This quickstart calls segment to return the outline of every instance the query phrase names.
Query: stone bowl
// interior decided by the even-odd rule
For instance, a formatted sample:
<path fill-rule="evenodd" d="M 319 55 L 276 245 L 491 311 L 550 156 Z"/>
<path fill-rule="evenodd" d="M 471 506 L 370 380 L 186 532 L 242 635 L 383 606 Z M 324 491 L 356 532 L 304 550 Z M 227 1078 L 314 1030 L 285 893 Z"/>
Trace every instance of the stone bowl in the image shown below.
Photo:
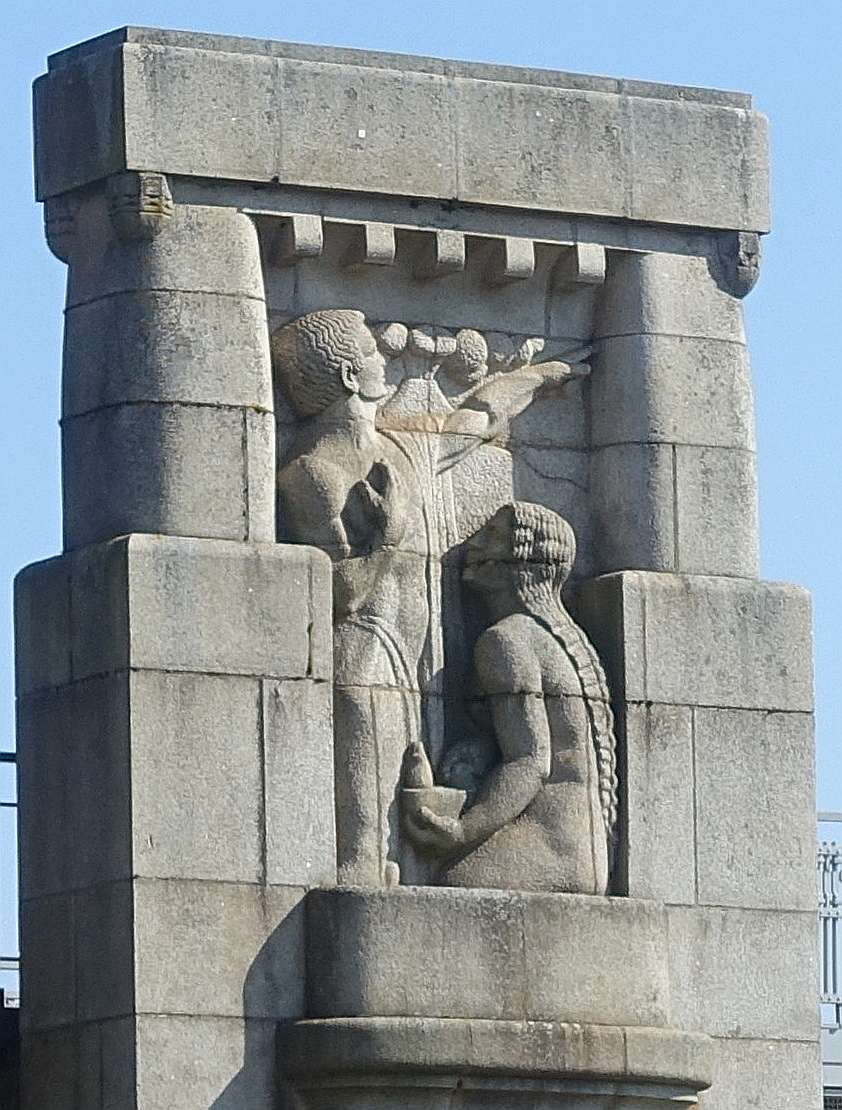
<path fill-rule="evenodd" d="M 417 819 L 422 806 L 426 807 L 438 816 L 455 819 L 459 817 L 467 796 L 466 791 L 443 786 L 413 788 L 407 787 L 401 789 L 401 804 L 405 818 L 417 825 L 422 823 Z"/>

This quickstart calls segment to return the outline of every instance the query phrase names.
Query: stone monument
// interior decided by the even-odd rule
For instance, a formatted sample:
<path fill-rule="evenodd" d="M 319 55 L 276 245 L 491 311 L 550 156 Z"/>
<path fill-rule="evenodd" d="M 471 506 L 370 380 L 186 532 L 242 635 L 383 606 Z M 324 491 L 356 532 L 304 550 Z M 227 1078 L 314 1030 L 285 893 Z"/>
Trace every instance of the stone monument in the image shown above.
<path fill-rule="evenodd" d="M 24 1105 L 30 1110 L 432 1110 L 436 1108 L 818 1110 L 810 611 L 801 589 L 758 581 L 753 417 L 740 302 L 756 280 L 767 217 L 765 123 L 744 94 L 366 52 L 128 27 L 54 55 L 35 87 L 37 189 L 52 251 L 68 265 L 63 397 L 64 554 L 24 570 L 17 580 Z"/>

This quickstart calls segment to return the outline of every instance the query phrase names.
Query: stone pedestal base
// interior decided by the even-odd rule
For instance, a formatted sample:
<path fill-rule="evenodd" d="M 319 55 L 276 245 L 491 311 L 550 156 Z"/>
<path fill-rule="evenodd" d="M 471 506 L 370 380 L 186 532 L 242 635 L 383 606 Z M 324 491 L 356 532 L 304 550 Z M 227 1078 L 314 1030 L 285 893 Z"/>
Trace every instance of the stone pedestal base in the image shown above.
<path fill-rule="evenodd" d="M 435 888 L 399 888 L 391 890 L 336 889 L 310 892 L 307 899 L 307 1018 L 280 1024 L 277 1041 L 279 1082 L 295 1091 L 308 1110 L 436 1110 L 501 1108 L 595 1110 L 608 1107 L 644 1110 L 695 1103 L 699 1093 L 711 1084 L 712 1039 L 673 1021 L 669 918 L 665 906 L 636 899 Z"/>
<path fill-rule="evenodd" d="M 602 1110 L 607 1107 L 646 1110 L 697 1104 L 697 1095 L 710 1084 L 710 1037 L 664 1029 L 553 1022 L 412 1018 L 355 1018 L 296 1022 L 280 1027 L 278 1038 L 279 1066 L 283 1080 L 295 1088 L 308 1110 L 490 1110 L 506 1110 Z"/>

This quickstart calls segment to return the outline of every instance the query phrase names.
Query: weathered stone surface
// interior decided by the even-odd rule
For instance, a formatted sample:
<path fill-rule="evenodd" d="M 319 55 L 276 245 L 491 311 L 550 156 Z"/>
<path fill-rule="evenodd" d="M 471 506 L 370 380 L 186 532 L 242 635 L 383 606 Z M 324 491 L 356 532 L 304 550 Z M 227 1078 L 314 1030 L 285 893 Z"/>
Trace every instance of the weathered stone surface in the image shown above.
<path fill-rule="evenodd" d="M 685 446 L 660 443 L 620 443 L 597 448 L 591 455 L 591 487 L 598 566 L 603 573 L 614 569 L 673 570 L 688 574 L 754 577 L 758 568 L 755 458 L 752 452 L 729 448 Z"/>
<path fill-rule="evenodd" d="M 272 388 L 257 229 L 245 214 L 223 207 L 179 206 L 170 214 L 133 215 L 140 219 L 166 220 L 160 234 L 126 236 L 121 220 L 133 214 L 116 205 L 113 187 L 106 198 L 101 189 L 77 204 L 67 245 L 70 268 L 64 365 L 63 476 L 66 548 L 70 548 L 132 532 L 157 532 L 261 541 L 274 540 L 274 442 L 271 428 L 261 436 L 249 436 L 249 417 L 261 412 L 271 425 Z"/>
<path fill-rule="evenodd" d="M 61 557 L 30 565 L 20 572 L 15 581 L 15 614 L 16 666 L 15 683 L 18 696 L 29 694 L 39 689 L 65 685 L 71 679 L 71 641 L 70 582 L 71 562 Z"/>
<path fill-rule="evenodd" d="M 631 443 L 611 445 L 595 449 L 591 454 L 590 485 L 597 573 L 629 568 L 669 571 L 676 570 L 674 451 L 672 446 L 663 444 Z"/>
<path fill-rule="evenodd" d="M 65 418 L 91 412 L 107 406 L 129 402 L 167 402 L 221 406 L 249 406 L 272 411 L 271 379 L 267 369 L 269 360 L 264 304 L 257 299 L 224 295 L 164 290 L 112 294 L 68 309 L 66 316 L 65 361 L 75 371 L 66 375 L 63 408 Z"/>
<path fill-rule="evenodd" d="M 327 561 L 321 553 L 298 546 L 248 545 L 188 538 L 136 535 L 73 555 L 74 679 L 127 667 L 218 674 L 330 678 L 330 590 Z"/>
<path fill-rule="evenodd" d="M 136 1095 L 138 1107 L 158 1107 L 165 1105 L 171 1110 L 239 1110 L 243 1107 L 270 1107 L 275 1099 L 274 1060 L 275 1021 L 260 1018 L 206 1017 L 183 1015 L 139 1015 L 137 1019 L 137 1064 Z"/>
<path fill-rule="evenodd" d="M 135 1077 L 134 1030 L 132 1018 L 123 1018 L 100 1023 L 29 1033 L 22 1038 L 22 1070 L 28 1080 L 22 1089 L 22 1106 L 29 1110 L 123 1110 L 135 1100 Z"/>
<path fill-rule="evenodd" d="M 591 437 L 595 447 L 616 443 L 669 443 L 740 448 L 748 451 L 754 448 L 752 397 L 745 348 L 732 340 L 640 333 L 603 339 L 596 348 L 591 379 Z"/>
<path fill-rule="evenodd" d="M 626 864 L 622 887 L 631 897 L 653 899 L 671 903 L 693 904 L 696 899 L 695 821 L 694 815 L 695 799 L 692 710 L 685 706 L 631 703 L 626 706 L 623 734 L 625 738 L 626 826 Z"/>
<path fill-rule="evenodd" d="M 264 772 L 266 838 L 266 881 L 271 884 L 329 885 L 336 879 L 336 843 L 331 689 L 328 683 L 296 680 L 280 682 L 266 680 L 262 683 L 261 702 L 263 722 Z"/>
<path fill-rule="evenodd" d="M 171 220 L 162 233 L 151 240 L 125 241 L 117 238 L 109 215 L 107 198 L 103 192 L 94 192 L 78 206 L 73 219 L 74 230 L 68 279 L 67 307 L 71 309 L 108 296 L 166 291 L 252 299 L 262 304 L 265 295 L 257 232 L 253 221 L 243 213 L 221 205 L 176 205 Z"/>
<path fill-rule="evenodd" d="M 608 276 L 599 301 L 595 335 L 597 339 L 642 335 L 679 336 L 730 341 L 741 345 L 746 342 L 740 301 L 721 290 L 717 285 L 705 255 L 694 252 L 683 254 L 658 251 L 649 253 L 623 252 L 612 253 Z"/>
<path fill-rule="evenodd" d="M 702 1093 L 699 1102 L 700 1110 L 767 1110 L 770 1104 L 770 1087 L 774 1076 L 774 1110 L 820 1110 L 823 1104 L 821 1085 L 821 1059 L 818 1043 L 772 1041 L 722 1038 L 714 1042 L 714 1083 L 709 1091 Z"/>
<path fill-rule="evenodd" d="M 442 1076 L 500 1074 L 509 1076 L 530 1075 L 536 1079 L 557 1076 L 575 1080 L 594 1076 L 620 1078 L 666 1079 L 703 1087 L 709 1082 L 711 1041 L 708 1037 L 653 1028 L 547 1022 L 395 1017 L 391 1018 L 340 1018 L 289 1023 L 279 1028 L 278 1064 L 281 1074 L 297 1078 L 354 1074 L 389 1075 L 410 1065 L 420 1075 L 440 1072 Z"/>
<path fill-rule="evenodd" d="M 75 1110 L 76 1094 L 79 1086 L 80 1072 L 87 1071 L 86 1062 L 80 1059 L 79 1045 L 80 1035 L 78 1031 L 66 1027 L 52 1030 L 28 1033 L 21 1040 L 21 1067 L 26 1080 L 23 1087 L 21 1103 L 23 1110 Z M 99 1110 L 101 1091 L 97 1088 L 93 1093 L 88 1086 L 85 1102 L 81 1103 L 81 1110 Z"/>
<path fill-rule="evenodd" d="M 813 795 L 813 724 L 811 714 L 709 709 L 694 708 L 695 789 L 697 812 L 698 899 L 701 903 L 811 912 L 815 910 L 815 813 Z"/>
<path fill-rule="evenodd" d="M 677 445 L 675 449 L 676 569 L 687 574 L 712 574 L 753 578 L 757 576 L 759 559 L 758 543 L 756 462 L 753 452 L 729 448 Z"/>
<path fill-rule="evenodd" d="M 302 1015 L 304 994 L 304 918 L 302 889 L 180 879 L 163 881 L 141 879 L 134 884 L 134 933 L 140 940 L 135 955 L 136 1007 L 142 1013 L 282 1019 Z"/>
<path fill-rule="evenodd" d="M 131 826 L 128 743 L 128 683 L 125 674 L 97 678 L 20 699 L 18 706 L 19 814 L 21 894 L 23 899 L 62 892 L 126 877 L 130 870 L 130 830 Z"/>
<path fill-rule="evenodd" d="M 137 934 L 133 932 L 132 887 L 129 881 L 92 886 L 76 892 L 73 897 L 74 972 L 77 1001 L 75 1018 L 80 1023 L 124 1016 L 132 1012 L 136 1003 L 135 977 L 133 967 Z"/>
<path fill-rule="evenodd" d="M 810 661 L 810 611 L 808 595 L 799 587 L 782 584 L 700 576 L 635 573 L 608 575 L 581 584 L 578 590 L 578 613 L 615 679 L 629 701 L 810 712 L 812 708 L 812 679 Z"/>
<path fill-rule="evenodd" d="M 262 873 L 260 816 L 262 804 L 260 681 L 232 675 L 169 674 L 139 671 L 131 674 L 132 770 L 132 836 L 134 872 L 142 876 L 258 883 Z M 173 814 L 190 813 L 190 821 L 173 821 Z"/>
<path fill-rule="evenodd" d="M 574 895 L 549 895 L 425 888 L 403 888 L 380 891 L 314 891 L 308 897 L 308 1015 L 313 1016 L 404 1015 L 602 1022 L 663 1024 L 668 1006 L 664 908 L 652 903 Z"/>
<path fill-rule="evenodd" d="M 63 421 L 63 474 L 64 540 L 67 549 L 104 541 L 131 532 L 205 536 L 237 540 L 248 540 L 247 492 L 245 483 L 244 416 L 240 409 L 142 403 L 118 406 Z"/>
<path fill-rule="evenodd" d="M 667 907 L 670 954 L 670 1023 L 679 1028 L 704 1029 L 715 1036 L 797 1041 L 818 1038 L 818 1017 L 816 1001 L 817 957 L 815 913 L 797 913 L 705 907 Z"/>
<path fill-rule="evenodd" d="M 51 196 L 120 169 L 157 167 L 167 173 L 262 181 L 300 181 L 313 186 L 453 198 L 472 203 L 521 204 L 557 211 L 579 211 L 651 221 L 763 231 L 768 223 L 764 117 L 734 106 L 733 94 L 687 93 L 672 87 L 382 55 L 321 49 L 315 57 L 304 47 L 180 34 L 176 48 L 167 33 L 129 28 L 57 57 L 36 88 L 39 197 Z M 437 135 L 435 158 L 418 159 L 431 134 Z M 584 137 L 572 144 L 557 140 L 573 128 Z M 390 115 L 367 106 L 393 104 Z M 329 135 L 314 148 L 308 135 Z M 85 155 L 73 157 L 78 144 L 84 144 Z M 175 111 L 182 126 L 170 126 Z"/>
<path fill-rule="evenodd" d="M 434 74 L 416 73 L 409 78 L 400 71 L 295 60 L 291 58 L 281 63 L 280 82 L 272 94 L 282 118 L 282 147 L 275 170 L 282 180 L 320 184 L 343 181 L 346 187 L 358 189 L 363 181 L 366 191 L 456 197 L 460 190 L 455 148 L 457 140 L 455 119 L 457 95 L 453 82 Z M 429 148 L 433 136 L 431 157 L 419 157 L 419 151 Z M 388 114 L 381 106 L 389 104 Z"/>
<path fill-rule="evenodd" d="M 25 1005 L 21 1011 L 21 1031 L 25 1035 L 35 1031 L 71 1024 L 76 1019 L 77 999 L 75 975 L 72 894 L 61 894 L 25 899 L 20 904 L 20 931 L 27 943 L 21 948 L 21 977 L 25 992 Z"/>

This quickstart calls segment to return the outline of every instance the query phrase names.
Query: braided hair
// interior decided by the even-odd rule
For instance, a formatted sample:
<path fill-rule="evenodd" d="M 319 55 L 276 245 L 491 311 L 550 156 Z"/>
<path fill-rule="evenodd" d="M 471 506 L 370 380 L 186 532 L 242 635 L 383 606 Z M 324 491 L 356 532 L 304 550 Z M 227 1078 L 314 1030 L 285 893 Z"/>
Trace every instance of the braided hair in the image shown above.
<path fill-rule="evenodd" d="M 526 611 L 551 633 L 568 658 L 578 679 L 596 755 L 599 797 L 610 851 L 614 850 L 618 803 L 614 724 L 607 681 L 597 653 L 584 632 L 571 617 L 563 603 L 562 588 L 571 571 L 576 555 L 575 533 L 567 521 L 547 507 L 527 502 L 513 502 L 502 507 L 492 520 L 504 515 L 509 523 L 517 590 Z"/>

